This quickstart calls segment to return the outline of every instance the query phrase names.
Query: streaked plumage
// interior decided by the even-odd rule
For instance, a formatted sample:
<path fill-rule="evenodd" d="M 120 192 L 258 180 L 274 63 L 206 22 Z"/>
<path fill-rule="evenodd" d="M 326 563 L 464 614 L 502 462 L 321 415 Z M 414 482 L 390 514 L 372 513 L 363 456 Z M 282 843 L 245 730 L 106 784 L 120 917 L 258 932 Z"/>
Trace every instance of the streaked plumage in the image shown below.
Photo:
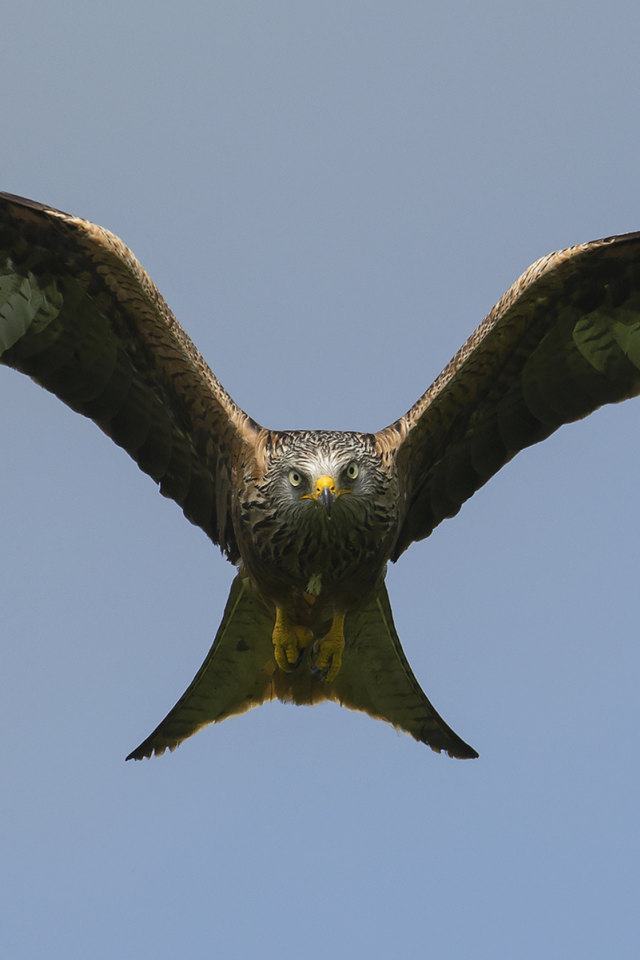
<path fill-rule="evenodd" d="M 90 418 L 135 460 L 239 568 L 214 645 L 192 684 L 163 722 L 131 756 L 137 758 L 172 749 L 201 727 L 276 697 L 299 704 L 329 699 L 388 721 L 439 751 L 458 757 L 477 756 L 437 715 L 410 670 L 394 627 L 384 581 L 386 565 L 449 516 L 519 450 L 548 437 L 560 425 L 585 416 L 604 403 L 621 401 L 640 393 L 640 234 L 632 234 L 577 246 L 538 260 L 509 290 L 434 383 L 402 419 L 375 434 L 266 430 L 241 411 L 219 384 L 132 253 L 115 236 L 90 223 L 33 202 L 0 194 L 0 361 L 31 376 L 75 410 Z"/>

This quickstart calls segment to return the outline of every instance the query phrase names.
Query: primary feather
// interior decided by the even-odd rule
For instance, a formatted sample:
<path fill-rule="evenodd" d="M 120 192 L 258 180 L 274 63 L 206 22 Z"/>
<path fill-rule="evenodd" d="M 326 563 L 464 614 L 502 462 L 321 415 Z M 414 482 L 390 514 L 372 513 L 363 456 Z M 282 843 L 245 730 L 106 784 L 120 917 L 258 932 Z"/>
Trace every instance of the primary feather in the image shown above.
<path fill-rule="evenodd" d="M 330 699 L 390 722 L 435 749 L 460 758 L 478 755 L 437 715 L 412 673 L 395 630 L 384 583 L 386 564 L 448 517 L 518 451 L 549 436 L 560 425 L 585 416 L 604 403 L 620 401 L 640 393 L 640 234 L 630 234 L 573 247 L 539 260 L 513 285 L 433 384 L 404 417 L 375 434 L 266 430 L 239 409 L 216 379 L 131 251 L 116 236 L 93 224 L 29 200 L 0 193 L 0 361 L 27 374 L 96 424 L 132 457 L 239 568 L 216 640 L 196 678 L 165 720 L 130 757 L 139 758 L 172 749 L 203 726 L 272 699 L 311 704 Z"/>

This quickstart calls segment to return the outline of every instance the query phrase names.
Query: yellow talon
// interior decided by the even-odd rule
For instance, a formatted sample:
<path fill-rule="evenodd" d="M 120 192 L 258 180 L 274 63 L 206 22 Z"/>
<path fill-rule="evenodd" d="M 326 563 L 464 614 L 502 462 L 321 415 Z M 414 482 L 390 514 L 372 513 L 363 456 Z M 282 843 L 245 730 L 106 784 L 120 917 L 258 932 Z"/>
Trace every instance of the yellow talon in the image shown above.
<path fill-rule="evenodd" d="M 345 644 L 344 635 L 344 615 L 335 615 L 330 631 L 322 638 L 316 641 L 314 649 L 315 668 L 321 673 L 331 665 L 323 679 L 327 682 L 333 681 L 341 668 L 341 659 Z"/>
<path fill-rule="evenodd" d="M 313 639 L 313 634 L 310 629 L 302 626 L 295 626 L 290 623 L 283 608 L 277 606 L 275 623 L 272 635 L 275 659 L 279 668 L 286 672 L 291 672 L 298 664 L 300 653 Z"/>

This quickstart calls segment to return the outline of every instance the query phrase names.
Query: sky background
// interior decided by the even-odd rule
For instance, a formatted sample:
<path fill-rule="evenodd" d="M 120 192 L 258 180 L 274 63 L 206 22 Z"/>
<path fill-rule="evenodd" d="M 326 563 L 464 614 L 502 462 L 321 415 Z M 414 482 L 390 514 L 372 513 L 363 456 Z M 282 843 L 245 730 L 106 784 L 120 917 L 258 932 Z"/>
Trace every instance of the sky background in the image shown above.
<path fill-rule="evenodd" d="M 233 574 L 216 549 L 99 430 L 20 375 L 0 368 L 0 729 L 0 947 L 12 959 L 296 958 L 425 956 L 446 960 L 635 957 L 640 945 L 638 627 L 640 404 L 611 407 L 524 452 L 427 540 L 411 548 L 387 576 L 398 631 L 417 677 L 445 720 L 481 753 L 477 761 L 451 761 L 381 723 L 329 704 L 313 709 L 271 704 L 206 730 L 172 754 L 139 764 L 123 760 L 164 716 L 195 674 L 217 629 Z M 581 2 L 221 0 L 197 3 L 4 0 L 2 11 L 0 187 L 98 222 L 130 245 L 233 398 L 261 423 L 274 428 L 379 429 L 408 410 L 510 284 L 538 257 L 574 243 L 640 228 L 640 11 L 636 1 Z"/>

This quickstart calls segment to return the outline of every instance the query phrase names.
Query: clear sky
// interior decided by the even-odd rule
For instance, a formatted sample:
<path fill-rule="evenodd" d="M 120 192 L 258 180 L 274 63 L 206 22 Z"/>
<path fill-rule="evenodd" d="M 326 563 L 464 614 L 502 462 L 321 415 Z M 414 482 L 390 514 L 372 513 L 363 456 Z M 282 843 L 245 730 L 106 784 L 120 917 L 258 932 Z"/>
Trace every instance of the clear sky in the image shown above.
<path fill-rule="evenodd" d="M 26 379 L 0 367 L 0 726 L 0 953 L 10 959 L 323 958 L 418 956 L 448 960 L 638 956 L 640 657 L 638 642 L 640 403 L 609 408 L 522 454 L 426 541 L 411 548 L 387 577 L 398 629 L 415 672 L 444 719 L 481 753 L 478 761 L 453 761 L 360 714 L 328 705 L 314 709 L 269 705 L 200 733 L 173 754 L 135 765 L 123 760 L 171 708 L 204 658 L 219 622 L 233 572 L 205 538 L 101 432 Z M 377 429 L 405 413 L 510 284 L 535 258 L 577 242 L 640 228 L 640 10 L 636 2 L 445 0 L 211 0 L 191 3 L 4 0 L 2 11 L 0 186 L 96 221 L 120 235 L 135 252 L 234 400 L 266 426 Z"/>

